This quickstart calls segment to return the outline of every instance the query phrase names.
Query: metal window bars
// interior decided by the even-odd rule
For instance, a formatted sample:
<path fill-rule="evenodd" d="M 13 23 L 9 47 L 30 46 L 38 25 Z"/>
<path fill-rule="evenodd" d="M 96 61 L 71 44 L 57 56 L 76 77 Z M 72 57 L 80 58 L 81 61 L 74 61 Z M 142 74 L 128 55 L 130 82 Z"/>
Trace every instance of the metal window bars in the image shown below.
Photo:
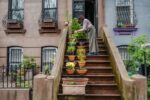
<path fill-rule="evenodd" d="M 117 26 L 132 25 L 136 25 L 137 23 L 136 15 L 134 9 L 134 0 L 116 0 L 116 5 L 117 19 Z"/>

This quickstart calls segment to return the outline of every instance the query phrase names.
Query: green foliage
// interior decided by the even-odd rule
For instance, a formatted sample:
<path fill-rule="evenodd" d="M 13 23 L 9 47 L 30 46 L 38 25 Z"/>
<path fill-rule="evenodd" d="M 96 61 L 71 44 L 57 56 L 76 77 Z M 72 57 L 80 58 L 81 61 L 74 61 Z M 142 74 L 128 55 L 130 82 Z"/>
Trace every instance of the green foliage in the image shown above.
<path fill-rule="evenodd" d="M 45 70 L 44 68 L 44 74 L 46 75 L 50 75 L 50 70 L 48 65 L 46 65 L 44 66 Z"/>
<path fill-rule="evenodd" d="M 150 76 L 148 79 L 148 100 L 150 100 Z"/>
<path fill-rule="evenodd" d="M 81 25 L 79 23 L 77 18 L 76 18 L 72 19 L 72 21 L 71 28 L 73 32 L 80 29 Z"/>
<path fill-rule="evenodd" d="M 26 69 L 31 69 L 35 67 L 36 66 L 35 59 L 31 57 L 25 56 L 24 55 L 23 62 L 19 65 L 22 67 Z"/>
<path fill-rule="evenodd" d="M 75 33 L 75 37 L 78 39 L 87 39 L 87 34 L 84 32 L 77 32 L 79 33 Z"/>
<path fill-rule="evenodd" d="M 74 46 L 68 46 L 67 51 L 67 53 L 74 53 L 76 49 L 76 47 Z"/>
<path fill-rule="evenodd" d="M 138 68 L 138 66 L 141 66 L 139 65 L 144 64 L 144 56 L 145 54 L 147 59 L 146 60 L 146 64 L 149 65 L 150 65 L 150 59 L 148 59 L 150 56 L 150 49 L 148 49 L 144 48 L 144 44 L 148 42 L 149 41 L 148 36 L 144 35 L 140 35 L 142 36 L 139 36 L 133 39 L 131 43 L 129 44 L 128 48 L 128 52 L 132 59 L 129 64 L 129 61 L 128 63 L 133 70 L 134 68 L 134 70 Z"/>

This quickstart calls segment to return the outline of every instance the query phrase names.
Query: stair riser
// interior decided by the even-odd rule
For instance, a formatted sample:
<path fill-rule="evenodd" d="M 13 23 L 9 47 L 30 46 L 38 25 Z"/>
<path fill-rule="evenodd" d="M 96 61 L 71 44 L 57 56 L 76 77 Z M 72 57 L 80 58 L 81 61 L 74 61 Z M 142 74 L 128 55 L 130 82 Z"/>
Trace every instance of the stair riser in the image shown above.
<path fill-rule="evenodd" d="M 108 97 L 86 97 L 85 100 L 121 100 L 121 97 L 112 97 L 106 96 Z"/>
<path fill-rule="evenodd" d="M 88 96 L 87 97 L 81 96 L 65 96 L 67 97 L 63 96 L 59 96 L 59 100 L 121 100 L 121 97 L 116 97 L 106 96 L 108 97 L 103 96 L 99 97 L 98 95 L 98 97 Z"/>
<path fill-rule="evenodd" d="M 110 66 L 110 63 L 104 63 L 98 62 L 100 63 L 87 63 L 86 66 L 96 66 L 94 67 L 101 66 Z"/>
<path fill-rule="evenodd" d="M 108 60 L 110 58 L 107 56 L 99 56 L 101 57 L 97 56 L 99 57 L 93 57 L 91 56 L 86 58 L 89 60 Z"/>
<path fill-rule="evenodd" d="M 91 55 L 89 58 L 88 55 L 86 59 L 91 60 L 108 60 L 110 58 L 107 56 L 93 57 Z M 68 56 L 65 56 L 65 59 L 68 60 Z M 78 60 L 77 56 L 75 59 Z"/>
<path fill-rule="evenodd" d="M 94 74 L 92 73 L 98 74 L 103 73 L 107 74 L 108 73 L 112 73 L 112 70 L 110 69 L 89 69 L 87 74 Z"/>

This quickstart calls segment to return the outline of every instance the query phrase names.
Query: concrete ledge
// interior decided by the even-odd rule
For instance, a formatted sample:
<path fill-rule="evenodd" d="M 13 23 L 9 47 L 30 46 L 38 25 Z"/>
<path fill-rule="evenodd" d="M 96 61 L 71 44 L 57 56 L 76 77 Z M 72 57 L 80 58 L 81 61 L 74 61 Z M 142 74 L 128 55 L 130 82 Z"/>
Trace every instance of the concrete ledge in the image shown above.
<path fill-rule="evenodd" d="M 29 100 L 29 89 L 0 89 L 0 100 Z"/>
<path fill-rule="evenodd" d="M 40 74 L 34 77 L 34 83 L 33 87 L 34 85 L 33 90 L 33 100 L 52 100 L 53 96 L 52 98 L 53 86 L 53 77 L 44 75 L 42 74 Z"/>
<path fill-rule="evenodd" d="M 135 81 L 134 85 L 135 83 L 135 96 L 136 100 L 147 100 L 147 78 L 141 75 L 133 75 L 131 78 Z"/>

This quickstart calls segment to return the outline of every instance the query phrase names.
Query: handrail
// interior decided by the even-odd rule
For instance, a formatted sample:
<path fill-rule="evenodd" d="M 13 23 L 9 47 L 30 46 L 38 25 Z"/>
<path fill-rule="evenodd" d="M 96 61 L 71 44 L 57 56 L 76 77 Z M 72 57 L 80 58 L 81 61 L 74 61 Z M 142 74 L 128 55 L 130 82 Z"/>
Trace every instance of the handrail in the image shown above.
<path fill-rule="evenodd" d="M 119 52 L 116 47 L 112 39 L 112 38 L 109 33 L 106 27 L 103 27 L 101 31 L 101 35 L 103 36 L 101 36 L 105 43 L 107 47 L 107 48 L 109 51 L 110 58 L 112 62 L 113 71 L 116 75 L 116 80 L 119 86 L 119 91 L 120 89 L 121 95 L 123 100 L 135 100 L 135 99 L 134 95 L 135 96 L 134 92 L 135 94 L 134 80 L 133 80 L 129 77 L 124 64 L 122 60 L 120 54 L 119 56 Z"/>
<path fill-rule="evenodd" d="M 68 27 L 66 27 L 63 31 L 61 35 L 61 39 L 59 40 L 60 42 L 58 46 L 58 49 L 55 61 L 54 66 L 51 73 L 51 77 L 53 78 L 53 93 L 52 91 L 53 95 L 52 93 L 53 97 L 53 100 L 57 100 L 57 97 L 59 85 L 61 77 L 62 70 L 64 62 L 64 58 L 66 43 L 66 39 L 68 31 Z"/>

